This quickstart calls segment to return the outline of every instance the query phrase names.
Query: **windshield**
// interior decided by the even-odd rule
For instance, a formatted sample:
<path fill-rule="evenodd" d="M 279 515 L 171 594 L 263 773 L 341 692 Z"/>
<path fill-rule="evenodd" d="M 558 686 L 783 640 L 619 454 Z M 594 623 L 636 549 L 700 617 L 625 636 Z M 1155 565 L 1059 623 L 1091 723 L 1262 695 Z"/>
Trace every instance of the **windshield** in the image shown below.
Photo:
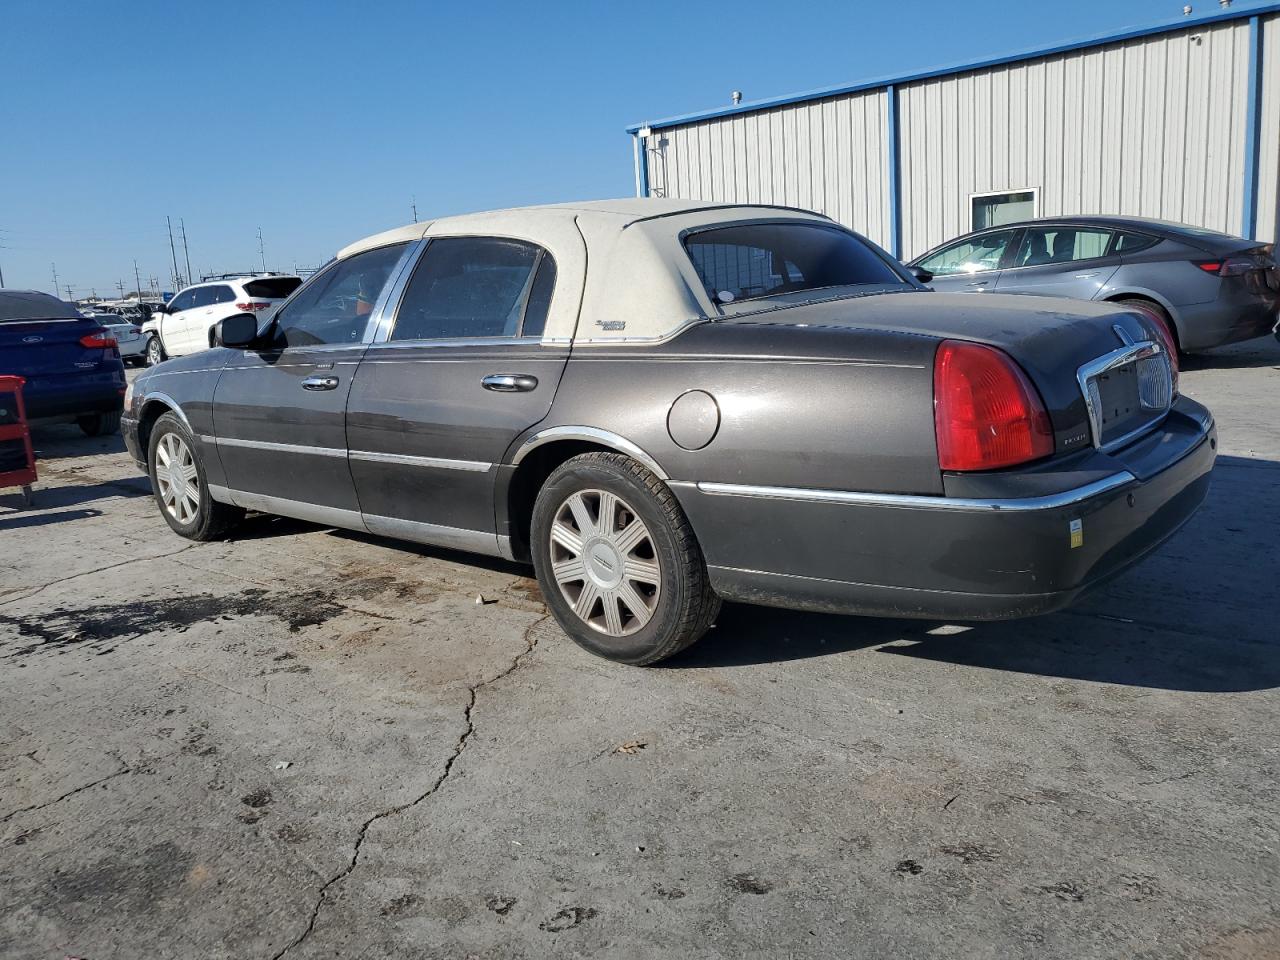
<path fill-rule="evenodd" d="M 911 286 L 875 250 L 852 234 L 834 226 L 798 222 L 745 224 L 695 232 L 684 239 L 686 248 L 710 299 L 719 305 L 805 291 L 850 286 Z"/>

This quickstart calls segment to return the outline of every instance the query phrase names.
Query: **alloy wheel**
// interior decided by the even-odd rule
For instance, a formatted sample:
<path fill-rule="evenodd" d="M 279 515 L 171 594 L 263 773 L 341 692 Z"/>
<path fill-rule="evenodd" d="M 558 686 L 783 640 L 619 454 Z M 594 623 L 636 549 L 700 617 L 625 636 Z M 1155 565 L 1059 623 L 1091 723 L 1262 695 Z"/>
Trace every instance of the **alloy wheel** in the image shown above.
<path fill-rule="evenodd" d="M 170 432 L 161 437 L 156 448 L 155 476 L 164 508 L 179 524 L 189 524 L 195 520 L 200 506 L 200 492 L 199 479 L 191 450 L 180 435 Z"/>
<path fill-rule="evenodd" d="M 146 353 L 147 361 L 149 365 L 154 365 L 160 363 L 163 359 L 161 346 L 158 338 L 153 337 L 147 342 Z"/>
<path fill-rule="evenodd" d="M 549 534 L 552 575 L 575 614 L 591 628 L 613 637 L 627 636 L 643 628 L 654 615 L 660 595 L 661 569 L 650 531 L 637 514 L 623 499 L 607 491 L 597 489 L 577 491 L 569 496 L 558 509 Z"/>

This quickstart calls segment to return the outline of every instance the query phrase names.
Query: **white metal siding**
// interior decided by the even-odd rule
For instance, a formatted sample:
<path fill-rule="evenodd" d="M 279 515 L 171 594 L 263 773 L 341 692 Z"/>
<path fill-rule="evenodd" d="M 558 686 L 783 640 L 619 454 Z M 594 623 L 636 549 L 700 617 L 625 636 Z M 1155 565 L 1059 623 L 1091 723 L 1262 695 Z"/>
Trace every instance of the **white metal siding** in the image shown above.
<path fill-rule="evenodd" d="M 889 243 L 888 151 L 886 97 L 883 91 L 871 91 L 657 130 L 647 140 L 647 168 L 651 196 L 796 206 L 821 212 L 883 244 Z"/>
<path fill-rule="evenodd" d="M 1258 156 L 1259 160 L 1259 185 L 1258 192 L 1257 239 L 1280 243 L 1280 15 L 1263 20 L 1263 59 L 1261 113 L 1262 118 Z"/>
<path fill-rule="evenodd" d="M 1115 213 L 1182 221 L 1234 233 L 1241 231 L 1244 182 L 1244 124 L 1247 106 L 1249 46 L 1247 19 L 1119 43 L 907 85 L 900 89 L 902 249 L 906 259 L 971 228 L 970 195 L 1032 187 L 1038 189 L 1039 215 Z M 1274 209 L 1276 130 L 1280 101 L 1273 92 L 1268 120 L 1272 130 L 1260 153 L 1268 156 Z M 1273 20 L 1269 28 L 1271 60 L 1280 35 Z"/>

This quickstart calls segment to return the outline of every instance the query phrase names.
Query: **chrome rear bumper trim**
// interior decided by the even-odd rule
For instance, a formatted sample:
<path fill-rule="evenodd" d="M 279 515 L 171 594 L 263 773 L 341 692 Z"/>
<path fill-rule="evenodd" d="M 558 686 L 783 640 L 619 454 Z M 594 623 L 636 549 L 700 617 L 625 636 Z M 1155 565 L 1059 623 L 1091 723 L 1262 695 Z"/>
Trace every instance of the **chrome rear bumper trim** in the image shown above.
<path fill-rule="evenodd" d="M 1000 499 L 956 498 L 940 496 L 871 493 L 803 488 L 777 487 L 703 482 L 696 485 L 699 491 L 708 495 L 744 497 L 916 509 L 1003 512 L 1019 512 L 1058 509 L 1084 501 L 1135 481 L 1136 477 L 1128 471 L 1121 471 L 1088 484 L 1058 493 L 1028 498 Z"/>

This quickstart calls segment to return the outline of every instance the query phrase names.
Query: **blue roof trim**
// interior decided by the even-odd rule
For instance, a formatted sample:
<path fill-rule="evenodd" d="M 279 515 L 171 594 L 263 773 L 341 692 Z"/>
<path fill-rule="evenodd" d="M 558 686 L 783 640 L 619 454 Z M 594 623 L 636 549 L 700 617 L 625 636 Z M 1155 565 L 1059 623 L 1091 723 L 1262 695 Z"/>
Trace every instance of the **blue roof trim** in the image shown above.
<path fill-rule="evenodd" d="M 1039 58 L 1101 45 L 1225 22 L 1243 20 L 1280 12 L 1280 2 L 1271 2 L 1255 6 L 1229 9 L 1206 15 L 1179 18 L 1094 36 L 1056 45 L 927 69 L 910 74 L 881 77 L 849 84 L 816 89 L 789 95 L 746 102 L 737 105 L 679 115 L 645 123 L 637 123 L 626 128 L 627 133 L 634 134 L 642 128 L 661 129 L 699 121 L 749 113 L 770 108 L 894 86 Z"/>

